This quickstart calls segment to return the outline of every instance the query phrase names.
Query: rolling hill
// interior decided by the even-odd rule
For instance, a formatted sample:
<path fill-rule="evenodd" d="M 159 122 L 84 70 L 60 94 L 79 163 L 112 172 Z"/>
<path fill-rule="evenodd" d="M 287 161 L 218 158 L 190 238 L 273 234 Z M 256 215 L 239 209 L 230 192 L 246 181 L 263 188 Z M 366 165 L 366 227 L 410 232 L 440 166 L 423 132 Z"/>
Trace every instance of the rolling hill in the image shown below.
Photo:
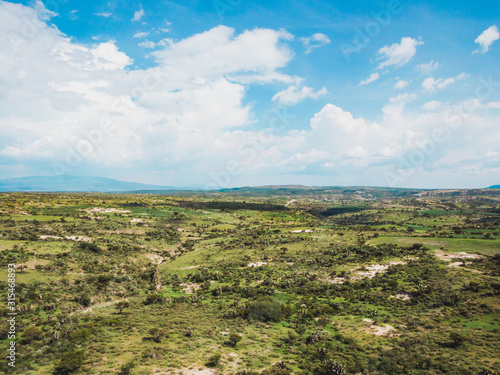
<path fill-rule="evenodd" d="M 123 192 L 137 190 L 141 190 L 145 191 L 152 190 L 179 190 L 179 188 L 146 184 L 131 182 L 127 182 L 101 177 L 89 177 L 64 175 L 62 176 L 39 176 L 18 178 L 0 179 L 0 192 Z"/>

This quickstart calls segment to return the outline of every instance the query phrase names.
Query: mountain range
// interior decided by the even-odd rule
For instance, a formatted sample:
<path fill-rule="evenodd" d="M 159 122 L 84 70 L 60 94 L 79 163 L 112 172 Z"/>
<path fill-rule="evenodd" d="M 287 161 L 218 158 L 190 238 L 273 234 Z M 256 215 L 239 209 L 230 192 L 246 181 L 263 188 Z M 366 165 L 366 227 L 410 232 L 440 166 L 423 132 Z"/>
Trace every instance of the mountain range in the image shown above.
<path fill-rule="evenodd" d="M 123 192 L 139 190 L 181 190 L 183 189 L 170 186 L 161 186 L 131 182 L 127 182 L 101 177 L 89 177 L 65 175 L 59 176 L 39 176 L 16 178 L 0 179 L 0 192 Z"/>
<path fill-rule="evenodd" d="M 206 187 L 193 186 L 191 187 L 179 187 L 155 185 L 121 181 L 109 178 L 65 175 L 59 176 L 40 176 L 0 179 L 0 192 L 102 192 L 106 193 L 119 192 L 163 193 L 166 191 L 206 191 Z M 246 187 L 218 190 L 226 193 L 230 192 L 237 195 L 245 195 L 245 193 L 260 193 L 265 195 L 271 192 L 278 193 L 282 190 L 283 195 L 292 193 L 296 190 L 303 194 L 305 189 L 318 193 L 326 189 L 328 190 L 323 193 L 331 193 L 330 189 L 344 189 L 347 187 L 320 187 L 298 186 L 265 186 L 263 187 Z M 386 190 L 389 192 L 393 190 L 401 191 L 416 190 L 412 189 L 384 188 L 380 187 L 376 190 Z M 486 189 L 499 189 L 500 185 L 492 185 Z M 374 188 L 364 187 L 366 191 Z"/>

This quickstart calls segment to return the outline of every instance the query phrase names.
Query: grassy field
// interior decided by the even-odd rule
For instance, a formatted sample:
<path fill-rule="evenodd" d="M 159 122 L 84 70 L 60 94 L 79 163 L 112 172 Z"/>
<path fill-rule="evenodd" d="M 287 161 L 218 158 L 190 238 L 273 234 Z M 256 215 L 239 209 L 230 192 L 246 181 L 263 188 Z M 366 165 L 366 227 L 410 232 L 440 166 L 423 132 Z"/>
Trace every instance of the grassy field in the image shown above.
<path fill-rule="evenodd" d="M 432 249 L 438 249 L 443 248 L 446 250 L 453 252 L 472 252 L 492 256 L 500 254 L 500 239 L 491 240 L 483 239 L 446 238 L 431 238 L 409 237 L 379 237 L 369 241 L 368 244 L 373 245 L 377 245 L 387 243 L 392 244 L 396 244 L 400 246 L 409 246 L 415 243 L 420 243 Z"/>
<path fill-rule="evenodd" d="M 279 374 L 494 374 L 499 372 L 500 344 L 500 221 L 497 197 L 477 191 L 461 194 L 420 197 L 414 193 L 360 188 L 356 193 L 339 189 L 328 191 L 312 189 L 301 194 L 270 190 L 238 191 L 171 196 L 148 194 L 0 194 L 0 286 L 7 291 L 8 264 L 16 264 L 16 369 L 0 361 L 1 373 L 52 374 Z M 0 311 L 5 321 L 0 325 L 5 349 L 9 344 L 7 318 L 7 293 L 2 293 Z"/>

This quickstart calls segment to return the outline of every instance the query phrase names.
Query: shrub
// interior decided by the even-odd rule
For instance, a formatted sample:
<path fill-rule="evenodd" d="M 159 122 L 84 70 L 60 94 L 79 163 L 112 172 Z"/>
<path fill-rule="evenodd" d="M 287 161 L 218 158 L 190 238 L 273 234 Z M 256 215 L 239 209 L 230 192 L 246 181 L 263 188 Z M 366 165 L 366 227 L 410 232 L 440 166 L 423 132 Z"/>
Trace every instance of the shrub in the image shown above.
<path fill-rule="evenodd" d="M 115 306 L 116 309 L 120 311 L 119 312 L 121 315 L 124 309 L 129 307 L 130 305 L 131 304 L 127 301 L 119 301 Z"/>
<path fill-rule="evenodd" d="M 234 347 L 236 346 L 238 342 L 242 340 L 242 337 L 240 335 L 233 333 L 232 332 L 229 336 L 229 341 L 230 345 Z"/>
<path fill-rule="evenodd" d="M 133 368 L 137 366 L 137 364 L 133 361 L 131 361 L 121 366 L 119 374 L 117 375 L 130 375 Z"/>
<path fill-rule="evenodd" d="M 163 303 L 163 297 L 161 294 L 153 293 L 152 294 L 148 294 L 146 297 L 146 299 L 143 303 L 146 305 L 155 304 L 159 304 Z"/>
<path fill-rule="evenodd" d="M 25 345 L 30 343 L 34 340 L 41 340 L 43 337 L 43 332 L 39 327 L 35 327 L 31 326 L 26 328 L 23 332 L 23 339 L 21 343 Z"/>
<path fill-rule="evenodd" d="M 282 315 L 282 308 L 280 302 L 273 298 L 269 296 L 265 296 L 260 298 L 256 301 L 250 304 L 247 309 L 246 315 L 249 320 L 256 320 L 264 322 L 272 321 L 273 322 L 280 322 Z"/>
<path fill-rule="evenodd" d="M 459 332 L 451 332 L 449 337 L 451 341 L 451 346 L 455 348 L 463 344 L 466 339 L 466 337 L 462 334 Z"/>
<path fill-rule="evenodd" d="M 206 364 L 207 367 L 216 367 L 219 365 L 221 357 L 221 355 L 220 353 L 216 353 L 211 356 Z"/>
<path fill-rule="evenodd" d="M 53 372 L 56 375 L 64 375 L 72 373 L 76 371 L 83 363 L 84 359 L 84 355 L 83 351 L 72 351 L 63 354 L 60 358 Z"/>
<path fill-rule="evenodd" d="M 157 328 L 151 328 L 148 332 L 152 337 L 153 340 L 158 343 L 161 342 L 162 338 L 165 336 L 166 332 L 165 330 Z"/>
<path fill-rule="evenodd" d="M 77 246 L 79 249 L 84 250 L 88 250 L 95 253 L 99 254 L 102 253 L 102 249 L 97 245 L 93 243 L 83 242 L 79 242 Z"/>
<path fill-rule="evenodd" d="M 323 363 L 321 374 L 328 375 L 345 375 L 345 371 L 344 366 L 343 364 L 335 360 L 328 360 L 324 362 Z"/>
<path fill-rule="evenodd" d="M 83 293 L 77 297 L 78 301 L 81 305 L 86 307 L 90 305 L 91 303 L 91 298 L 88 293 Z"/>

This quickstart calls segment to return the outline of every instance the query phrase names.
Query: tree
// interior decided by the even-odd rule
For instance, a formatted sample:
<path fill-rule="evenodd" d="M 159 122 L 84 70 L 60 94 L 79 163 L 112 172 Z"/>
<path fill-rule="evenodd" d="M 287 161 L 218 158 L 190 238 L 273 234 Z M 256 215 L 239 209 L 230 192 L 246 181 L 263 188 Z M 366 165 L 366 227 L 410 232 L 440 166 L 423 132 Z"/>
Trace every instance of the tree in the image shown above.
<path fill-rule="evenodd" d="M 131 304 L 127 301 L 119 301 L 115 306 L 116 309 L 119 310 L 119 314 L 123 314 L 122 313 L 124 309 L 129 307 L 130 305 Z"/>

